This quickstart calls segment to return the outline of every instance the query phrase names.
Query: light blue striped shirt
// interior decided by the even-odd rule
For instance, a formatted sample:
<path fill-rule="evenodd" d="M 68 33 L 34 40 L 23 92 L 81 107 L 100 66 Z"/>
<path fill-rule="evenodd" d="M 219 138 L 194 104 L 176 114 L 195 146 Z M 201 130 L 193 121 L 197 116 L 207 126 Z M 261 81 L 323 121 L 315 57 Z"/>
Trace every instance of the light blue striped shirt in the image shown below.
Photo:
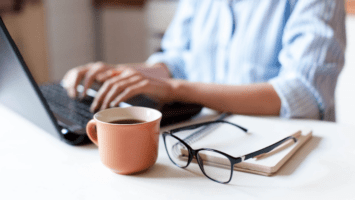
<path fill-rule="evenodd" d="M 344 53 L 346 44 L 344 0 L 181 0 L 175 16 L 162 41 L 163 52 L 153 54 L 146 62 L 151 64 L 162 62 L 166 64 L 174 77 L 196 82 L 213 83 L 237 85 L 266 82 L 271 83 L 282 101 L 280 116 L 287 118 L 308 118 L 335 121 L 334 93 L 338 76 L 344 64 Z"/>

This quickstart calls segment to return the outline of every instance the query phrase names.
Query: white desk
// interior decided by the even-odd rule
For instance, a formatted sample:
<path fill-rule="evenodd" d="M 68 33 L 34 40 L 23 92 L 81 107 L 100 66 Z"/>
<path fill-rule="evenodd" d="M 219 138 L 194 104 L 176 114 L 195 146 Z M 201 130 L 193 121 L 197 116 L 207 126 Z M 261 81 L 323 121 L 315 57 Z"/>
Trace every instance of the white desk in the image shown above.
<path fill-rule="evenodd" d="M 0 139 L 0 199 L 113 199 L 225 199 L 229 198 L 240 199 L 355 199 L 355 132 L 353 127 L 333 123 L 301 120 L 292 121 L 293 124 L 306 124 L 314 129 L 314 137 L 282 167 L 276 175 L 268 177 L 239 172 L 235 172 L 231 183 L 226 185 L 216 183 L 206 178 L 197 167 L 190 165 L 186 171 L 173 165 L 167 156 L 161 139 L 159 156 L 156 164 L 149 170 L 140 174 L 127 176 L 114 174 L 100 163 L 97 146 L 91 145 L 75 147 L 61 142 L 24 119 L 0 105 L 0 122 L 1 126 Z"/>

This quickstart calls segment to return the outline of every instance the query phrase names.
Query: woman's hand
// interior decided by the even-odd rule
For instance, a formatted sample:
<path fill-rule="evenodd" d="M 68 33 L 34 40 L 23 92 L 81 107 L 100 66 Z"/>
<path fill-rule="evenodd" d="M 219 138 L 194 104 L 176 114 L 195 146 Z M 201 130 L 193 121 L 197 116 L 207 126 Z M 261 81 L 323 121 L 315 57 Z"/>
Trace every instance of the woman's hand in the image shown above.
<path fill-rule="evenodd" d="M 121 102 L 125 101 L 134 96 L 140 94 L 144 94 L 155 99 L 165 102 L 174 100 L 174 82 L 172 79 L 164 78 L 155 78 L 146 75 L 146 68 L 142 71 L 138 68 L 132 68 L 122 66 L 118 68 L 113 70 L 109 70 L 99 75 L 99 79 L 104 80 L 104 83 L 98 92 L 91 107 L 91 112 L 94 112 L 100 109 L 105 109 L 111 107 L 116 107 Z M 114 74 L 114 77 L 111 75 Z"/>
<path fill-rule="evenodd" d="M 91 63 L 71 69 L 65 75 L 63 79 L 64 83 L 64 85 L 67 91 L 69 96 L 72 98 L 74 98 L 78 96 L 77 89 L 77 87 L 82 80 L 83 80 L 84 88 L 83 93 L 82 91 L 81 97 L 85 97 L 87 89 L 91 87 L 92 83 L 96 80 L 100 81 L 98 82 L 103 82 L 108 79 L 115 75 L 116 74 L 110 74 L 109 72 L 113 73 L 113 66 L 102 62 L 97 62 L 95 63 Z"/>

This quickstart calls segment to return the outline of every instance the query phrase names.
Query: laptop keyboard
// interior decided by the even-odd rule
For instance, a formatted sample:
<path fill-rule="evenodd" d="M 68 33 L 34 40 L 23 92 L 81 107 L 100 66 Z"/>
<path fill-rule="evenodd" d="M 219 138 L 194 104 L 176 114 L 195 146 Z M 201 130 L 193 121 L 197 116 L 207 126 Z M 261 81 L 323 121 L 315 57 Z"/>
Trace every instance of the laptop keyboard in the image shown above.
<path fill-rule="evenodd" d="M 40 90 L 47 101 L 51 110 L 55 113 L 82 127 L 86 127 L 87 122 L 92 119 L 94 114 L 89 111 L 90 106 L 93 100 L 93 97 L 87 97 L 83 100 L 80 101 L 69 98 L 65 89 L 61 85 L 57 84 L 50 84 L 46 85 L 40 86 Z"/>
<path fill-rule="evenodd" d="M 89 111 L 93 98 L 91 97 L 87 97 L 83 100 L 80 101 L 69 98 L 65 89 L 59 84 L 49 84 L 40 86 L 40 90 L 42 91 L 43 95 L 47 101 L 51 110 L 58 115 L 72 122 L 73 123 L 85 128 L 88 121 L 93 118 L 94 114 Z M 195 104 L 190 104 L 178 102 L 175 102 L 167 104 L 160 104 L 149 98 L 143 95 L 138 95 L 125 102 L 131 105 L 148 107 L 157 109 L 161 111 L 163 115 L 163 118 L 160 125 L 164 126 L 186 120 L 190 118 L 200 112 L 202 108 L 202 106 Z"/>

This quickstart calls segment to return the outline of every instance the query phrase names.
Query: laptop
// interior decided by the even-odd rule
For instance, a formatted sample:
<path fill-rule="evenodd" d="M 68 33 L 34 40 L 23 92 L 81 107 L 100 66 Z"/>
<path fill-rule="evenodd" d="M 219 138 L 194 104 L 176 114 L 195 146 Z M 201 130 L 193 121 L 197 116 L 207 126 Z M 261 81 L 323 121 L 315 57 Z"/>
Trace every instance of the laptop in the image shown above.
<path fill-rule="evenodd" d="M 8 107 L 43 129 L 55 137 L 71 145 L 78 145 L 85 144 L 90 142 L 86 134 L 85 128 L 88 121 L 93 118 L 93 113 L 88 111 L 95 95 L 95 90 L 92 89 L 88 91 L 88 97 L 80 101 L 74 100 L 68 97 L 66 92 L 61 83 L 51 83 L 38 86 L 25 63 L 20 53 L 0 17 L 0 103 Z M 163 115 L 161 123 L 162 126 L 168 125 L 189 119 L 200 112 L 202 108 L 202 105 L 176 102 L 165 104 L 155 101 L 143 95 L 138 95 L 120 104 L 119 107 L 134 106 L 140 106 L 153 108 L 161 111 Z M 83 86 L 79 86 L 78 91 L 82 90 Z"/>

